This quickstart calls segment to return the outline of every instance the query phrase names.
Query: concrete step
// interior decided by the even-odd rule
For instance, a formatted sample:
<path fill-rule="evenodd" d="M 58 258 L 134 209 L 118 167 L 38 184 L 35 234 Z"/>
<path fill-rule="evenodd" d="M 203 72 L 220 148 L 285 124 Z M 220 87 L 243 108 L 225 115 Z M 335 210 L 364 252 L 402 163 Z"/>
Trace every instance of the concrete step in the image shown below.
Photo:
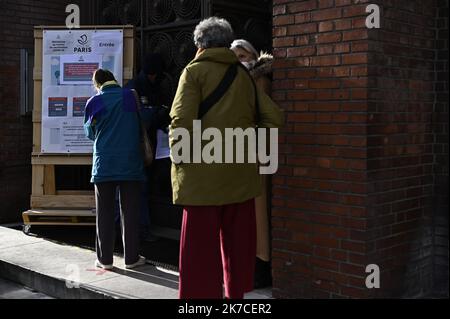
<path fill-rule="evenodd" d="M 34 290 L 12 282 L 4 280 L 0 278 L 0 299 L 54 299 L 39 292 L 34 291 Z"/>
<path fill-rule="evenodd" d="M 19 283 L 55 298 L 75 299 L 121 298 L 168 299 L 177 298 L 178 278 L 176 274 L 164 272 L 150 265 L 143 266 L 132 270 L 125 270 L 123 258 L 115 256 L 114 262 L 115 268 L 111 271 L 100 271 L 93 266 L 96 258 L 95 252 L 77 247 L 63 245 L 38 238 L 27 236 L 20 231 L 0 227 L 0 277 Z"/>
<path fill-rule="evenodd" d="M 20 284 L 55 298 L 72 299 L 107 299 L 111 298 L 126 299 L 176 299 L 178 295 L 178 273 L 162 269 L 149 264 L 132 270 L 125 270 L 124 259 L 119 256 L 114 256 L 114 269 L 110 271 L 100 271 L 93 266 L 96 258 L 95 252 L 77 247 L 65 245 L 34 237 L 27 236 L 23 232 L 3 227 L 0 227 L 0 277 Z M 246 295 L 246 299 L 264 299 L 271 298 L 271 290 L 266 289 L 252 292 Z"/>

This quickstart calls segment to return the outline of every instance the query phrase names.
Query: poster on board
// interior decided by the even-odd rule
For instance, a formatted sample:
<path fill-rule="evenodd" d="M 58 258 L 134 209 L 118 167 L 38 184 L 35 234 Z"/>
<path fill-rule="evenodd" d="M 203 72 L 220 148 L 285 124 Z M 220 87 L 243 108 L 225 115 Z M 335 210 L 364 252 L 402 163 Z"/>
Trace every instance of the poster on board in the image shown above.
<path fill-rule="evenodd" d="M 92 74 L 98 68 L 108 69 L 113 73 L 121 85 L 123 77 L 123 30 L 44 30 L 43 41 L 42 118 L 41 154 L 86 154 L 92 152 L 92 142 L 85 137 L 83 126 L 85 105 L 88 99 L 97 93 L 92 84 Z"/>

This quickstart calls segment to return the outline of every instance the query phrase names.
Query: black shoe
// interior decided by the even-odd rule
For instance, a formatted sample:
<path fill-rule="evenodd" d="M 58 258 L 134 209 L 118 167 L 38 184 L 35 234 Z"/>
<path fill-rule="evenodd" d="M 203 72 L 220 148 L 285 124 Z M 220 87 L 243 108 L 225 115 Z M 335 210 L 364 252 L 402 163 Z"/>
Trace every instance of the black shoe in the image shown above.
<path fill-rule="evenodd" d="M 254 281 L 254 289 L 259 289 L 271 286 L 272 285 L 272 281 L 271 272 L 270 262 L 266 262 L 258 258 L 256 258 L 255 268 Z"/>

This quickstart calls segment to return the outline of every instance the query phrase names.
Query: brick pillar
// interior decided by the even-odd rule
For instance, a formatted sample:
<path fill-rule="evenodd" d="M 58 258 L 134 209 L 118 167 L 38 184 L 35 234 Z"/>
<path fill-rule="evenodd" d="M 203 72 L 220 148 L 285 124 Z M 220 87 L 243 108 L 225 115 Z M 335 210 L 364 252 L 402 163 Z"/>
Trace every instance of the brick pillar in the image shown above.
<path fill-rule="evenodd" d="M 430 287 L 432 275 L 432 246 L 433 143 L 432 118 L 434 104 L 435 30 L 436 1 L 426 5 L 421 1 L 387 1 L 323 0 L 298 1 L 274 0 L 273 41 L 275 59 L 273 88 L 275 100 L 286 110 L 287 122 L 281 133 L 280 169 L 273 181 L 273 257 L 274 295 L 278 297 L 339 298 L 388 297 L 426 293 Z M 382 10 L 382 29 L 366 29 L 366 6 L 371 3 L 379 4 Z M 381 289 L 366 289 L 367 264 L 377 264 L 381 271 Z M 414 287 L 425 288 L 418 291 Z"/>
<path fill-rule="evenodd" d="M 282 142 L 280 158 L 280 169 L 273 182 L 273 252 L 274 296 L 279 297 L 313 297 L 325 298 L 345 296 L 362 297 L 367 296 L 367 289 L 363 289 L 365 272 L 367 245 L 368 184 L 367 153 L 368 90 L 370 83 L 368 75 L 369 51 L 368 31 L 365 27 L 365 4 L 354 5 L 348 0 L 324 1 L 296 1 L 274 0 L 274 54 L 276 58 L 273 89 L 275 100 L 287 111 L 287 122 L 282 132 Z"/>
<path fill-rule="evenodd" d="M 371 106 L 369 111 L 368 150 L 368 165 L 370 186 L 369 229 L 369 259 L 377 263 L 382 271 L 382 289 L 372 292 L 377 296 L 383 297 L 414 296 L 421 296 L 430 292 L 432 288 L 432 222 L 433 164 L 433 146 L 432 121 L 435 96 L 434 92 L 435 34 L 435 1 L 393 1 L 384 0 L 378 2 L 382 8 L 382 27 L 373 33 L 371 75 L 375 81 L 375 86 L 370 89 Z"/>
<path fill-rule="evenodd" d="M 434 109 L 433 125 L 434 139 L 433 151 L 435 164 L 434 169 L 435 186 L 433 204 L 434 202 L 434 238 L 433 243 L 434 247 L 434 291 L 438 294 L 448 296 L 449 282 L 448 272 L 449 264 L 449 245 L 448 228 L 449 222 L 448 207 L 448 197 L 449 191 L 448 187 L 449 177 L 449 153 L 448 144 L 449 128 L 448 124 L 449 114 L 448 104 L 449 98 L 449 88 L 448 84 L 449 74 L 449 42 L 448 38 L 449 18 L 448 14 L 449 6 L 449 0 L 438 1 L 436 27 L 436 52 L 435 79 L 436 101 Z"/>

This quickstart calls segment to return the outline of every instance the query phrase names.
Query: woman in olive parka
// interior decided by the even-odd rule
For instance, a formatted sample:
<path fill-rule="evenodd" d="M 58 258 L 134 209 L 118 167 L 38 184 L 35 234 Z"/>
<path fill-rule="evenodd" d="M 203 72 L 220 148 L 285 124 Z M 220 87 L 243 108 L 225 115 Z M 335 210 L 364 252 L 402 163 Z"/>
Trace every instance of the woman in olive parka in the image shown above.
<path fill-rule="evenodd" d="M 172 168 L 173 203 L 184 206 L 180 248 L 180 269 L 179 292 L 180 298 L 212 298 L 223 299 L 222 282 L 225 287 L 225 298 L 243 298 L 245 292 L 253 290 L 253 278 L 256 254 L 256 240 L 255 199 L 261 192 L 261 180 L 256 161 L 243 163 L 173 163 Z M 176 144 L 180 142 L 177 138 L 177 128 L 186 129 L 193 137 L 194 121 L 198 119 L 200 105 L 219 85 L 230 66 L 240 64 L 235 54 L 229 48 L 234 38 L 232 28 L 226 20 L 213 17 L 199 23 L 194 32 L 194 41 L 198 49 L 196 57 L 183 71 L 171 110 L 170 143 L 172 152 L 176 149 Z M 251 77 L 244 67 L 239 66 L 235 77 L 224 94 L 201 119 L 202 128 L 217 128 L 224 137 L 226 128 L 276 128 L 281 126 L 283 122 L 282 112 L 277 106 L 263 91 L 256 89 Z M 259 102 L 259 113 L 255 101 L 255 93 Z M 225 147 L 221 153 L 225 154 Z"/>

